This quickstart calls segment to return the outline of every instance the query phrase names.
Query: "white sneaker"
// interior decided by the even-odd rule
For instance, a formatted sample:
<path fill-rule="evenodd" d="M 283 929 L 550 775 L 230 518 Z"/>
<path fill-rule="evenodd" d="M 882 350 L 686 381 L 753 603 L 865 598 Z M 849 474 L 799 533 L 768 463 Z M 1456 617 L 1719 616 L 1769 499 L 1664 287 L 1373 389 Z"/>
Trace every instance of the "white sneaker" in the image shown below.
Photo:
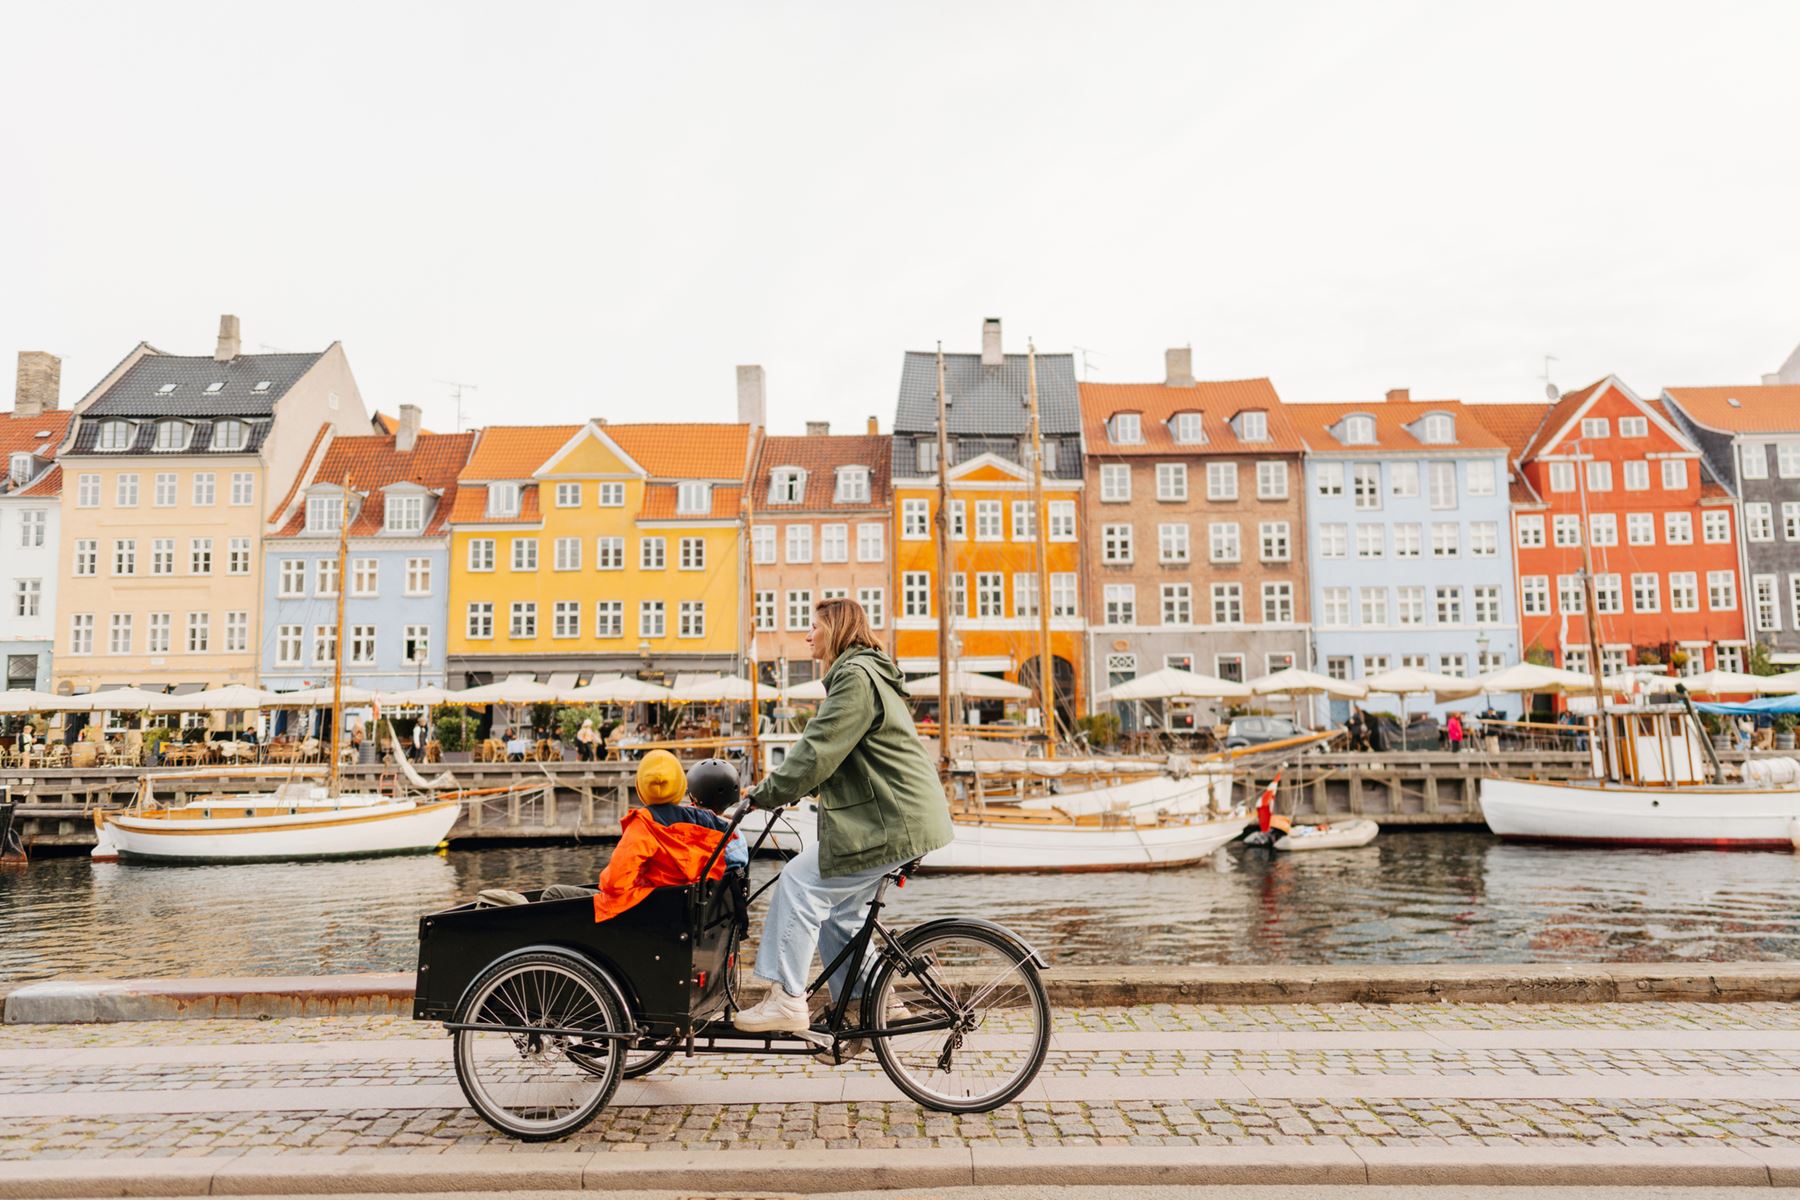
<path fill-rule="evenodd" d="M 737 1029 L 747 1032 L 801 1032 L 809 1029 L 811 1022 L 809 1007 L 804 997 L 790 996 L 781 985 L 773 985 L 763 1000 L 734 1014 L 733 1023 Z"/>
<path fill-rule="evenodd" d="M 868 1049 L 867 1042 L 861 1038 L 838 1043 L 835 1063 L 841 1064 L 862 1056 Z M 888 1027 L 914 1019 L 914 1013 L 900 1000 L 890 1000 L 887 1007 L 885 1023 Z M 821 1051 L 821 1057 L 831 1058 L 831 1051 Z"/>

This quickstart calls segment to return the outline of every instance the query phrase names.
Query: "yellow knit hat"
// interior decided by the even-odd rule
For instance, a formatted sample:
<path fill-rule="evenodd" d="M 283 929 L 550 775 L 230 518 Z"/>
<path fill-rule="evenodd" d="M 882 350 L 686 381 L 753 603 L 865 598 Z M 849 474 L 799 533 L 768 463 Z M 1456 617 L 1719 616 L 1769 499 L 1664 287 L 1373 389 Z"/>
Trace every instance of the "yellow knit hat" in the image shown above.
<path fill-rule="evenodd" d="M 685 797 L 687 785 L 685 773 L 676 757 L 667 750 L 652 750 L 641 760 L 636 777 L 636 787 L 640 800 L 647 805 L 677 803 Z"/>

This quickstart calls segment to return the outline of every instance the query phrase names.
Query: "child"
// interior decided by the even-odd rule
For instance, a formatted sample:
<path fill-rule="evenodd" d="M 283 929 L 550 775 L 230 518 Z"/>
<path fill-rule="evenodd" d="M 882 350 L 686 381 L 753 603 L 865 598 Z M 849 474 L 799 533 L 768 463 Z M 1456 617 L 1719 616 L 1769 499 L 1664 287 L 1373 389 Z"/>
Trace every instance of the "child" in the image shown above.
<path fill-rule="evenodd" d="M 637 770 L 636 788 L 644 808 L 629 810 L 623 818 L 621 840 L 601 873 L 595 901 L 596 921 L 604 921 L 632 907 L 657 886 L 677 886 L 697 881 L 729 821 L 705 808 L 681 803 L 687 792 L 687 779 L 677 759 L 667 751 L 655 750 L 643 757 Z M 714 860 L 709 877 L 720 878 L 727 868 L 747 866 L 748 853 L 736 837 L 720 860 Z"/>

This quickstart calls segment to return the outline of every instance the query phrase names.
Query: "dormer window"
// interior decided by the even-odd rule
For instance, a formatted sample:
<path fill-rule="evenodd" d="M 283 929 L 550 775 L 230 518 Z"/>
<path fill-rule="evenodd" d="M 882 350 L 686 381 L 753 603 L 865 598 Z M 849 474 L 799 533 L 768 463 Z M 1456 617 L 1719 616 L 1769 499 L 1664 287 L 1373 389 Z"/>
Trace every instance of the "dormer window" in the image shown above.
<path fill-rule="evenodd" d="M 1057 471 L 1058 455 L 1058 440 L 1044 440 L 1042 444 L 1043 458 L 1042 469 L 1045 474 L 1053 474 Z"/>
<path fill-rule="evenodd" d="M 1138 444 L 1143 442 L 1140 414 L 1133 412 L 1121 412 L 1114 415 L 1109 424 L 1109 441 L 1114 444 Z"/>
<path fill-rule="evenodd" d="M 1418 435 L 1421 442 L 1428 444 L 1451 444 L 1455 442 L 1454 420 L 1449 414 L 1433 413 L 1424 417 L 1418 424 Z"/>
<path fill-rule="evenodd" d="M 236 451 L 244 449 L 247 443 L 248 426 L 245 422 L 234 420 L 221 420 L 214 424 L 211 441 L 211 449 L 219 451 Z"/>
<path fill-rule="evenodd" d="M 784 505 L 801 503 L 804 498 L 806 474 L 803 470 L 793 467 L 779 467 L 772 472 L 768 499 L 770 504 Z"/>
<path fill-rule="evenodd" d="M 1268 417 L 1266 412 L 1259 410 L 1251 410 L 1239 414 L 1237 418 L 1237 428 L 1239 440 L 1247 442 L 1263 442 L 1269 440 Z"/>
<path fill-rule="evenodd" d="M 699 481 L 683 481 L 678 486 L 677 515 L 708 515 L 711 510 L 711 483 Z"/>
<path fill-rule="evenodd" d="M 421 495 L 390 495 L 385 498 L 385 529 L 391 533 L 419 533 L 424 527 L 425 497 Z"/>
<path fill-rule="evenodd" d="M 133 438 L 133 429 L 130 422 L 121 420 L 108 420 L 100 424 L 97 442 L 97 448 L 102 451 L 121 451 L 130 448 Z"/>
<path fill-rule="evenodd" d="M 915 469 L 922 473 L 936 472 L 939 446 L 934 438 L 919 438 L 914 442 Z"/>
<path fill-rule="evenodd" d="M 1371 445 L 1375 443 L 1375 421 L 1371 416 L 1358 414 L 1345 417 L 1340 426 L 1340 438 L 1343 443 L 1349 445 Z"/>
<path fill-rule="evenodd" d="M 13 486 L 22 486 L 29 482 L 35 473 L 35 456 L 29 452 L 15 452 L 10 456 L 9 469 L 9 479 Z"/>
<path fill-rule="evenodd" d="M 1180 444 L 1198 444 L 1206 440 L 1203 428 L 1202 414 L 1194 412 L 1182 412 L 1175 415 L 1171 423 L 1175 441 Z"/>
<path fill-rule="evenodd" d="M 870 473 L 866 467 L 853 466 L 838 468 L 836 475 L 835 503 L 864 503 L 870 499 Z"/>
<path fill-rule="evenodd" d="M 487 515 L 493 517 L 509 517 L 518 515 L 520 508 L 520 485 L 516 483 L 492 483 L 488 487 Z"/>
<path fill-rule="evenodd" d="M 328 534 L 337 532 L 342 528 L 343 502 L 341 495 L 310 496 L 307 501 L 305 530 L 309 534 Z"/>
<path fill-rule="evenodd" d="M 188 423 L 181 421 L 161 421 L 156 424 L 154 448 L 159 451 L 178 451 L 187 449 L 192 437 L 192 428 Z"/>

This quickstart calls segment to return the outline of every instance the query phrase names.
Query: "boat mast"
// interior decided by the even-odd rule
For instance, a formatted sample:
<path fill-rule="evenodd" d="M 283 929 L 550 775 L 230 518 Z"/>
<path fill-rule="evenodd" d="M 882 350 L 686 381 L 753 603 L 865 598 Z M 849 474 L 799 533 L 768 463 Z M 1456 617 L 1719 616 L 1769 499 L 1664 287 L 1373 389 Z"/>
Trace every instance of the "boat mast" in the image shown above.
<path fill-rule="evenodd" d="M 1051 602 L 1048 565 L 1047 506 L 1043 484 L 1043 460 L 1035 361 L 1035 344 L 1028 338 L 1028 402 L 1031 445 L 1033 504 L 1035 515 L 1039 628 L 1039 676 L 1041 712 L 1046 736 L 1046 759 L 1056 758 L 1057 731 L 1050 633 Z"/>
<path fill-rule="evenodd" d="M 757 652 L 757 606 L 755 582 L 755 548 L 753 530 L 753 494 L 756 475 L 752 473 L 752 486 L 745 489 L 742 511 L 745 544 L 746 586 L 751 600 L 750 613 L 750 626 L 746 656 L 749 667 L 750 694 L 749 729 L 749 782 L 756 782 L 760 760 L 758 730 L 760 722 L 758 699 L 759 665 Z"/>
<path fill-rule="evenodd" d="M 935 525 L 938 586 L 939 733 L 941 774 L 947 781 L 951 768 L 951 736 L 949 628 L 950 590 L 950 503 L 947 473 L 947 406 L 944 358 L 941 340 L 937 347 L 936 366 L 938 503 Z"/>
<path fill-rule="evenodd" d="M 337 743 L 341 734 L 345 620 L 345 603 L 348 581 L 345 574 L 350 513 L 350 476 L 346 472 L 341 501 L 337 572 L 336 624 L 331 732 L 328 795 L 335 798 L 339 794 L 341 758 Z"/>
<path fill-rule="evenodd" d="M 1577 442 L 1577 457 L 1578 495 L 1582 517 L 1580 536 L 1583 564 L 1582 572 L 1591 673 L 1594 679 L 1596 732 L 1602 737 L 1606 760 L 1613 761 L 1611 732 L 1604 711 L 1605 693 L 1598 625 L 1599 615 L 1591 549 L 1592 529 L 1585 481 L 1586 461 L 1580 455 L 1581 442 Z"/>

